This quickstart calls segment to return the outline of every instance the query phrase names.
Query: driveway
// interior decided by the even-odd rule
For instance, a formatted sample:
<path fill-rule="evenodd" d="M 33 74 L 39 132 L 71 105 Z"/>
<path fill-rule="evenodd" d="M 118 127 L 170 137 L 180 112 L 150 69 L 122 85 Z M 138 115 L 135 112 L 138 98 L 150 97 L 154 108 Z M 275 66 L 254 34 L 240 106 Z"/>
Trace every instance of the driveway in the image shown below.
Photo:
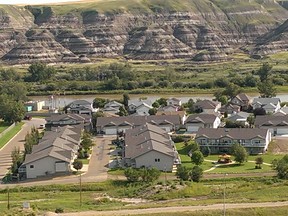
<path fill-rule="evenodd" d="M 41 125 L 39 124 L 44 124 L 46 120 L 42 119 L 35 118 L 29 121 L 24 121 L 25 124 L 22 127 L 22 128 L 19 133 L 6 144 L 0 151 L 0 165 L 1 163 L 0 170 L 0 179 L 2 179 L 5 175 L 12 164 L 11 154 L 12 150 L 16 147 L 17 148 L 19 147 L 22 152 L 24 149 L 24 141 L 26 134 L 30 131 L 33 126 L 37 128 Z"/>
<path fill-rule="evenodd" d="M 107 180 L 108 176 L 107 171 L 108 171 L 109 157 L 110 159 L 109 152 L 109 145 L 115 137 L 95 137 L 93 141 L 97 144 L 93 148 L 91 158 L 89 164 L 88 171 L 84 174 L 82 174 L 82 182 L 96 182 L 103 181 Z M 23 181 L 21 183 L 7 184 L 0 184 L 0 188 L 4 188 L 8 186 L 11 187 L 20 185 L 21 186 L 49 185 L 50 184 L 60 184 L 79 183 L 79 176 L 72 175 L 60 176 L 46 177 L 34 179 Z M 26 134 L 21 131 L 23 140 Z"/>

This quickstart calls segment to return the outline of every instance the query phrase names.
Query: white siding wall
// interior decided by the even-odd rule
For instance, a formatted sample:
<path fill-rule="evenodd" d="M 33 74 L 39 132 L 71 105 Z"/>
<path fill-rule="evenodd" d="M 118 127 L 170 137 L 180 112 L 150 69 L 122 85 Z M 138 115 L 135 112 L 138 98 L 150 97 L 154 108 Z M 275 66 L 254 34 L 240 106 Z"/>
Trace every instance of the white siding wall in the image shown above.
<path fill-rule="evenodd" d="M 217 117 L 214 122 L 213 124 L 213 128 L 218 128 L 221 123 L 221 121 L 219 117 Z"/>
<path fill-rule="evenodd" d="M 60 160 L 48 156 L 48 157 L 43 158 L 34 162 L 27 164 L 26 163 L 26 168 L 27 178 L 35 178 L 38 176 L 45 176 L 47 171 L 50 174 L 54 174 L 56 171 L 56 167 L 55 162 Z M 30 168 L 30 165 L 34 165 L 34 168 Z M 69 171 L 68 164 L 67 166 L 67 171 Z"/>
<path fill-rule="evenodd" d="M 166 171 L 172 171 L 172 169 L 174 162 L 174 157 L 169 156 L 159 152 L 153 150 L 149 152 L 136 158 L 135 159 L 136 164 L 136 168 L 140 168 L 140 167 L 144 166 L 148 168 L 150 167 L 150 168 L 154 167 L 158 169 L 164 171 L 166 168 Z M 155 162 L 155 159 L 160 159 L 160 161 Z"/>

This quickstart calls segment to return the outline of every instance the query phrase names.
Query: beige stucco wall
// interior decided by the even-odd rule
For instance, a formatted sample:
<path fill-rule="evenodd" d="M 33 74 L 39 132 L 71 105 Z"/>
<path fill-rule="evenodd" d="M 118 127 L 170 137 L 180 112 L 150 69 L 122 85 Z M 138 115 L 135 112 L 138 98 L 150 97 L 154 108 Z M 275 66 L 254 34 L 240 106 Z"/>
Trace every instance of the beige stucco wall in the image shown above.
<path fill-rule="evenodd" d="M 160 170 L 165 171 L 172 171 L 172 169 L 174 162 L 174 157 L 169 156 L 159 152 L 153 150 L 136 158 L 135 159 L 136 164 L 136 168 L 140 168 L 143 166 L 150 168 L 154 167 Z M 155 159 L 160 159 L 160 162 L 155 162 Z"/>
<path fill-rule="evenodd" d="M 59 161 L 59 160 L 52 157 L 47 156 L 47 157 L 37 160 L 37 161 L 26 164 L 26 170 L 27 178 L 35 178 L 38 176 L 45 176 L 46 174 L 47 171 L 48 173 L 49 174 L 53 174 L 56 172 L 55 167 L 56 167 L 55 162 Z M 34 165 L 34 168 L 30 168 L 30 165 Z M 69 170 L 67 164 L 67 171 Z"/>

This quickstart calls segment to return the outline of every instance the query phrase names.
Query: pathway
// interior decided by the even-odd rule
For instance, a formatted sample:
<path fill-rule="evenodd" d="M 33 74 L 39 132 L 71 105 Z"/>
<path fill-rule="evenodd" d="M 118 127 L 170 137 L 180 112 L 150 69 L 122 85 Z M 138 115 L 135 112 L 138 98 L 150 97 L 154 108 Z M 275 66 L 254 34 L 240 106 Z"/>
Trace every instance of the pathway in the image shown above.
<path fill-rule="evenodd" d="M 0 170 L 0 179 L 1 179 L 5 176 L 12 164 L 11 153 L 14 148 L 20 148 L 20 150 L 24 150 L 24 141 L 26 134 L 30 131 L 33 126 L 37 128 L 41 125 L 39 124 L 44 124 L 45 120 L 43 119 L 39 119 L 35 118 L 30 121 L 24 121 L 25 124 L 22 127 L 22 128 L 19 133 L 14 136 L 0 151 L 0 165 L 1 163 Z"/>
<path fill-rule="evenodd" d="M 101 211 L 90 211 L 71 213 L 67 213 L 57 214 L 60 216 L 113 216 L 134 215 L 146 214 L 148 215 L 154 213 L 152 214 L 161 213 L 172 213 L 187 212 L 191 212 L 203 210 L 222 210 L 223 208 L 223 204 L 214 204 L 210 205 L 188 206 L 163 207 L 158 208 L 136 209 L 119 210 Z M 248 208 L 271 207 L 279 207 L 288 206 L 288 201 L 283 201 L 285 202 L 272 202 L 250 203 L 227 203 L 225 206 L 226 209 L 243 209 Z"/>

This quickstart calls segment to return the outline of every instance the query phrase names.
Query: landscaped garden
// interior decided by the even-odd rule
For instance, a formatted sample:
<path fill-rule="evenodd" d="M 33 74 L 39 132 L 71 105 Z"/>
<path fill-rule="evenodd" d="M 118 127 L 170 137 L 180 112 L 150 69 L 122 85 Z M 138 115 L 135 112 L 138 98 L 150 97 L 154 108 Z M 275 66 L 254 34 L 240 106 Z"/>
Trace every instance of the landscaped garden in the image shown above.
<path fill-rule="evenodd" d="M 227 164 L 217 164 L 218 158 L 219 160 L 219 155 L 210 155 L 206 157 L 204 157 L 204 161 L 201 165 L 201 167 L 205 173 L 239 173 L 262 172 L 268 172 L 272 171 L 271 164 L 274 159 L 280 159 L 284 156 L 282 155 L 274 155 L 270 153 L 266 153 L 268 154 L 258 155 L 249 155 L 246 162 L 242 164 L 234 163 L 234 162 Z M 191 168 L 196 164 L 191 163 L 191 158 L 188 154 L 190 150 L 190 147 L 183 142 L 180 142 L 175 144 L 181 159 L 182 165 Z M 255 161 L 257 157 L 262 157 L 263 159 L 263 164 L 261 165 L 261 169 L 255 169 Z M 233 157 L 232 155 L 232 159 L 233 161 Z"/>

